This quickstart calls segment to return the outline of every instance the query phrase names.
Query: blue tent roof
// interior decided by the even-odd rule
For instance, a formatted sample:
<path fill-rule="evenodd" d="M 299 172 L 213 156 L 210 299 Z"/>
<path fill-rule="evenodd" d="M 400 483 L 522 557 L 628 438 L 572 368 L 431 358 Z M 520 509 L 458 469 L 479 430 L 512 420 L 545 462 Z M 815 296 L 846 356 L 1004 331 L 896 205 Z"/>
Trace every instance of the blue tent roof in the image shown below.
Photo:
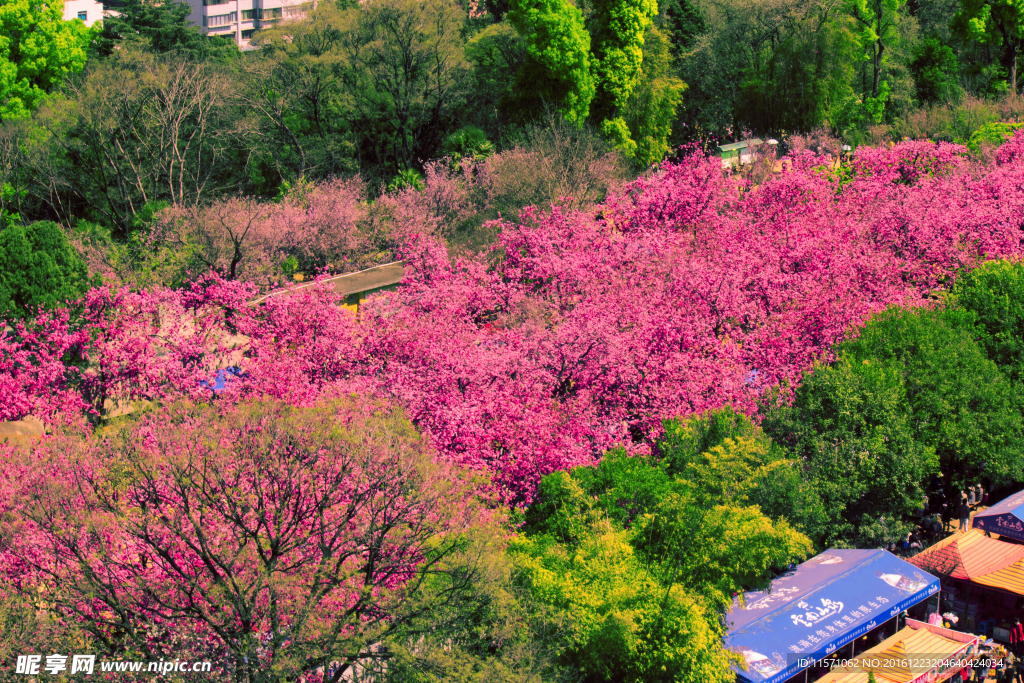
<path fill-rule="evenodd" d="M 1018 540 L 1024 541 L 1024 490 L 1003 500 L 975 516 L 972 523 L 973 527 Z"/>
<path fill-rule="evenodd" d="M 740 652 L 748 662 L 748 671 L 737 670 L 738 678 L 749 683 L 777 683 L 794 675 L 939 590 L 939 580 L 884 550 L 830 549 L 774 580 L 769 591 L 746 593 L 743 608 L 737 600 L 727 618 L 729 629 L 725 639 L 726 647 Z"/>

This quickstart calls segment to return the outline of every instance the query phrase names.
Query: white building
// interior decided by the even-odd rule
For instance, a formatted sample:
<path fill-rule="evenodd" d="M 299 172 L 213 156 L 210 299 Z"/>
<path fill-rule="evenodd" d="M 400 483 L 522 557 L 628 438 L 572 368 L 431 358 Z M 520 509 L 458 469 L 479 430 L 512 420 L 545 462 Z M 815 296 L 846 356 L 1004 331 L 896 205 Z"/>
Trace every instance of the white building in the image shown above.
<path fill-rule="evenodd" d="M 65 0 L 63 18 L 66 20 L 81 19 L 88 26 L 92 26 L 95 22 L 103 20 L 103 5 L 95 0 Z"/>
<path fill-rule="evenodd" d="M 256 30 L 268 27 L 283 19 L 300 17 L 304 10 L 304 3 L 300 0 L 187 0 L 193 9 L 189 19 L 207 35 L 231 36 L 240 47 L 246 47 Z"/>

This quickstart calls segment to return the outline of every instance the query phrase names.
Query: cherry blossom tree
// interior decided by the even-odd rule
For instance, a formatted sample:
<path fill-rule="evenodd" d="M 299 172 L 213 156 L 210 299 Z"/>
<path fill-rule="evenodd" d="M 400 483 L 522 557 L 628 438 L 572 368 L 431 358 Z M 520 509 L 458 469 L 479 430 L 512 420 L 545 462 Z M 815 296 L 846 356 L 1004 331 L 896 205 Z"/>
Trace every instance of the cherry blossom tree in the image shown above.
<path fill-rule="evenodd" d="M 467 527 L 482 516 L 473 509 L 472 482 L 450 466 L 438 463 L 400 411 L 383 401 L 339 398 L 301 410 L 273 400 L 215 407 L 178 403 L 101 438 L 50 436 L 29 451 L 4 448 L 0 566 L 9 586 L 20 593 L 47 596 L 48 609 L 82 625 L 108 653 L 151 660 L 167 658 L 216 661 L 226 679 L 237 681 L 338 681 L 353 667 L 386 656 L 379 643 L 395 631 L 415 639 L 407 625 L 466 591 L 474 583 L 474 566 L 446 564 L 444 560 L 461 549 Z M 425 594 L 417 587 L 430 579 L 434 588 Z"/>
<path fill-rule="evenodd" d="M 435 189 L 379 200 L 401 235 L 393 254 L 406 260 L 409 274 L 403 288 L 364 301 L 357 325 L 329 289 L 313 287 L 251 307 L 243 303 L 252 286 L 210 277 L 184 290 L 131 293 L 98 290 L 88 296 L 82 337 L 56 317 L 39 320 L 32 334 L 7 334 L 0 385 L 12 394 L 8 417 L 97 404 L 97 398 L 213 397 L 201 383 L 226 365 L 238 366 L 240 377 L 218 396 L 226 402 L 267 394 L 302 406 L 331 391 L 375 392 L 395 399 L 447 460 L 494 473 L 493 483 L 508 500 L 528 500 L 538 479 L 551 471 L 594 462 L 615 445 L 634 453 L 650 452 L 662 433 L 662 420 L 696 414 L 728 404 L 751 416 L 765 402 L 785 401 L 815 361 L 828 360 L 834 343 L 853 336 L 868 317 L 891 306 L 929 306 L 935 290 L 949 287 L 957 273 L 986 259 L 1019 257 L 1024 210 L 1024 159 L 1013 151 L 1024 143 L 1018 135 L 987 165 L 969 161 L 958 145 L 911 142 L 884 149 L 859 149 L 850 163 L 834 168 L 810 151 L 795 155 L 792 169 L 757 186 L 726 178 L 717 161 L 693 155 L 663 165 L 610 197 L 595 210 L 577 211 L 558 205 L 525 208 L 517 220 L 499 221 L 499 241 L 485 253 L 450 257 L 444 229 L 476 200 L 473 171 L 437 172 Z M 85 362 L 75 365 L 61 361 L 71 346 Z"/>

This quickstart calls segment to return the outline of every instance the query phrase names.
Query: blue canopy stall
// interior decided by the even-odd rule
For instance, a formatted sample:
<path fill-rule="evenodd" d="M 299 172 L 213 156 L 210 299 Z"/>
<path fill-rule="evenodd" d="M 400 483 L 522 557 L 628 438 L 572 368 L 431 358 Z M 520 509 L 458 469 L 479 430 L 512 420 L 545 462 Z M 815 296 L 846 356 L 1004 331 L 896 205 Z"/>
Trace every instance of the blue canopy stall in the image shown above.
<path fill-rule="evenodd" d="M 989 508 L 975 515 L 972 524 L 973 528 L 979 529 L 1024 542 L 1024 490 L 1003 500 Z"/>
<path fill-rule="evenodd" d="M 800 672 L 905 610 L 939 591 L 939 579 L 883 550 L 829 549 L 774 580 L 768 592 L 747 592 L 742 605 L 738 599 L 727 618 L 729 628 L 724 646 L 740 653 L 747 662 L 747 671 L 736 669 L 739 680 L 748 683 L 779 683 Z"/>

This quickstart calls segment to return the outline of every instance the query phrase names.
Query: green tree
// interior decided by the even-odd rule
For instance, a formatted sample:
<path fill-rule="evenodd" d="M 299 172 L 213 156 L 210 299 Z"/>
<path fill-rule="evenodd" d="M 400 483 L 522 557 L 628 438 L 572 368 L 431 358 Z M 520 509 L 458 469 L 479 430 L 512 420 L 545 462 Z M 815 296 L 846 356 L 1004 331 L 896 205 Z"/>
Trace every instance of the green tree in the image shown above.
<path fill-rule="evenodd" d="M 527 118 L 539 114 L 547 106 L 555 106 L 568 121 L 579 124 L 586 120 L 596 91 L 590 47 L 591 39 L 587 31 L 581 11 L 567 0 L 514 0 L 507 17 L 526 43 L 526 60 L 517 75 L 514 88 L 503 103 L 503 110 L 514 117 Z"/>
<path fill-rule="evenodd" d="M 747 416 L 736 412 L 730 405 L 720 409 L 714 410 L 682 420 L 678 419 L 666 421 L 663 439 L 659 444 L 659 450 L 662 460 L 662 465 L 673 475 L 681 474 L 701 455 L 722 444 L 728 439 L 743 439 L 756 438 L 760 431 Z"/>
<path fill-rule="evenodd" d="M 658 446 L 661 468 L 717 504 L 756 505 L 772 520 L 786 520 L 800 531 L 815 536 L 824 525 L 826 519 L 820 497 L 812 481 L 805 480 L 803 462 L 794 459 L 748 418 L 727 407 L 683 420 L 666 421 L 664 436 Z"/>
<path fill-rule="evenodd" d="M 31 317 L 39 307 L 49 308 L 81 297 L 90 285 L 86 267 L 58 224 L 43 221 L 26 226 L 9 226 L 0 233 L 0 319 L 14 320 Z"/>
<path fill-rule="evenodd" d="M 687 85 L 678 77 L 671 55 L 671 44 L 664 32 L 653 25 L 649 28 L 644 51 L 644 60 L 638 82 L 620 115 L 628 127 L 635 146 L 632 158 L 636 167 L 645 168 L 663 159 L 671 150 L 671 136 Z"/>
<path fill-rule="evenodd" d="M 637 145 L 626 121 L 621 117 L 641 79 L 645 38 L 649 27 L 658 10 L 656 0 L 593 0 L 594 13 L 591 18 L 592 54 L 597 86 L 593 103 L 593 113 L 605 135 L 630 159 L 636 155 Z"/>
<path fill-rule="evenodd" d="M 699 37 L 708 29 L 702 12 L 689 0 L 663 0 L 659 5 L 659 12 L 656 21 L 660 28 L 668 32 L 671 41 L 673 57 L 678 58 L 682 52 L 690 49 Z"/>
<path fill-rule="evenodd" d="M 961 275 L 957 281 L 952 294 L 956 305 L 971 312 L 976 316 L 978 339 L 989 357 L 1017 384 L 1024 376 L 1024 262 L 991 261 Z"/>
<path fill-rule="evenodd" d="M 453 0 L 381 0 L 343 13 L 342 61 L 339 65 L 344 94 L 351 103 L 361 156 L 389 176 L 400 170 L 414 169 L 420 160 L 434 157 L 447 134 L 456 128 L 469 88 L 469 64 L 465 57 L 465 42 L 462 30 L 467 19 L 466 11 Z"/>
<path fill-rule="evenodd" d="M 526 511 L 525 535 L 511 544 L 518 578 L 531 592 L 534 599 L 566 614 L 559 661 L 567 678 L 585 681 L 717 681 L 724 683 L 734 677 L 729 665 L 735 658 L 722 647 L 724 617 L 736 591 L 765 587 L 776 569 L 807 555 L 811 544 L 784 521 L 774 523 L 753 506 L 721 504 L 690 481 L 674 478 L 645 459 L 618 451 L 609 453 L 599 465 L 553 473 L 542 480 L 536 499 Z"/>
<path fill-rule="evenodd" d="M 852 360 L 862 363 L 876 358 L 900 370 L 913 420 L 915 439 L 935 450 L 939 465 L 953 483 L 963 485 L 973 476 L 990 476 L 995 482 L 1010 481 L 1024 469 L 1024 446 L 1018 393 L 975 339 L 977 334 L 972 315 L 953 309 L 938 311 L 893 309 L 877 317 L 848 348 Z"/>
<path fill-rule="evenodd" d="M 527 56 L 525 43 L 510 22 L 503 21 L 488 26 L 474 35 L 466 44 L 466 57 L 472 63 L 475 83 L 470 95 L 471 103 L 471 111 L 488 114 L 488 120 L 476 120 L 478 124 L 494 131 L 498 130 L 486 124 L 494 123 L 490 118 L 500 104 L 511 97 L 516 76 L 524 64 Z"/>
<path fill-rule="evenodd" d="M 1018 392 L 976 341 L 972 313 L 954 309 L 937 311 L 890 309 L 867 324 L 857 339 L 838 346 L 835 363 L 817 367 L 797 391 L 793 407 L 771 412 L 764 422 L 767 432 L 807 462 L 808 477 L 814 481 L 832 522 L 815 537 L 829 542 L 857 543 L 857 530 L 880 518 L 904 520 L 921 501 L 921 483 L 938 468 L 950 487 L 960 487 L 975 476 L 988 476 L 996 483 L 1014 479 L 1024 466 L 1024 444 Z"/>
<path fill-rule="evenodd" d="M 992 148 L 997 147 L 1001 145 L 1018 130 L 1024 127 L 1024 124 L 1019 123 L 1001 122 L 991 122 L 983 125 L 971 134 L 967 142 L 967 148 L 976 153 L 980 152 L 983 145 Z"/>
<path fill-rule="evenodd" d="M 887 59 L 886 53 L 900 40 L 898 27 L 902 8 L 907 0 L 847 0 L 847 11 L 854 21 L 857 29 L 856 34 L 871 66 L 871 78 L 870 87 L 866 89 L 864 103 L 870 117 L 880 123 L 882 110 L 890 92 L 890 86 L 881 80 Z"/>
<path fill-rule="evenodd" d="M 305 17 L 258 33 L 252 43 L 260 48 L 260 59 L 246 60 L 241 69 L 245 85 L 240 95 L 256 116 L 260 130 L 258 152 L 264 164 L 273 167 L 262 175 L 290 182 L 302 177 L 317 178 L 354 174 L 358 169 L 356 138 L 352 123 L 352 109 L 343 84 L 345 19 L 334 3 L 322 3 Z"/>
<path fill-rule="evenodd" d="M 116 13 L 104 18 L 101 30 L 96 37 L 94 44 L 96 52 L 101 56 L 108 56 L 116 50 L 141 45 L 157 53 L 180 52 L 198 60 L 214 59 L 227 61 L 239 54 L 232 37 L 204 35 L 189 19 L 193 9 L 187 2 L 150 0 L 120 0 Z"/>
<path fill-rule="evenodd" d="M 914 78 L 918 102 L 924 104 L 949 103 L 959 100 L 962 93 L 959 83 L 959 65 L 955 52 L 947 45 L 943 44 L 935 37 L 927 39 L 917 46 L 914 52 L 914 57 L 908 66 Z"/>
<path fill-rule="evenodd" d="M 63 1 L 41 3 L 30 0 L 0 0 L 0 122 L 29 117 L 31 113 L 66 76 L 80 71 L 85 65 L 92 32 L 80 21 L 63 21 Z"/>
<path fill-rule="evenodd" d="M 1002 63 L 1009 75 L 1009 82 L 1012 92 L 1016 92 L 1017 84 L 1017 63 L 1021 49 L 1024 44 L 1024 7 L 1013 0 L 961 0 L 960 11 L 953 17 L 953 31 L 962 39 L 973 40 L 983 45 L 1003 47 Z"/>
<path fill-rule="evenodd" d="M 908 401 L 902 368 L 871 358 L 867 359 L 841 354 L 833 364 L 816 367 L 799 388 L 792 407 L 771 411 L 764 422 L 766 431 L 791 449 L 794 456 L 804 463 L 805 474 L 821 501 L 822 513 L 819 524 L 806 529 L 818 546 L 855 545 L 862 541 L 860 529 L 880 517 L 905 518 L 916 508 L 922 498 L 921 483 L 936 467 L 934 449 L 916 439 L 912 409 Z"/>

